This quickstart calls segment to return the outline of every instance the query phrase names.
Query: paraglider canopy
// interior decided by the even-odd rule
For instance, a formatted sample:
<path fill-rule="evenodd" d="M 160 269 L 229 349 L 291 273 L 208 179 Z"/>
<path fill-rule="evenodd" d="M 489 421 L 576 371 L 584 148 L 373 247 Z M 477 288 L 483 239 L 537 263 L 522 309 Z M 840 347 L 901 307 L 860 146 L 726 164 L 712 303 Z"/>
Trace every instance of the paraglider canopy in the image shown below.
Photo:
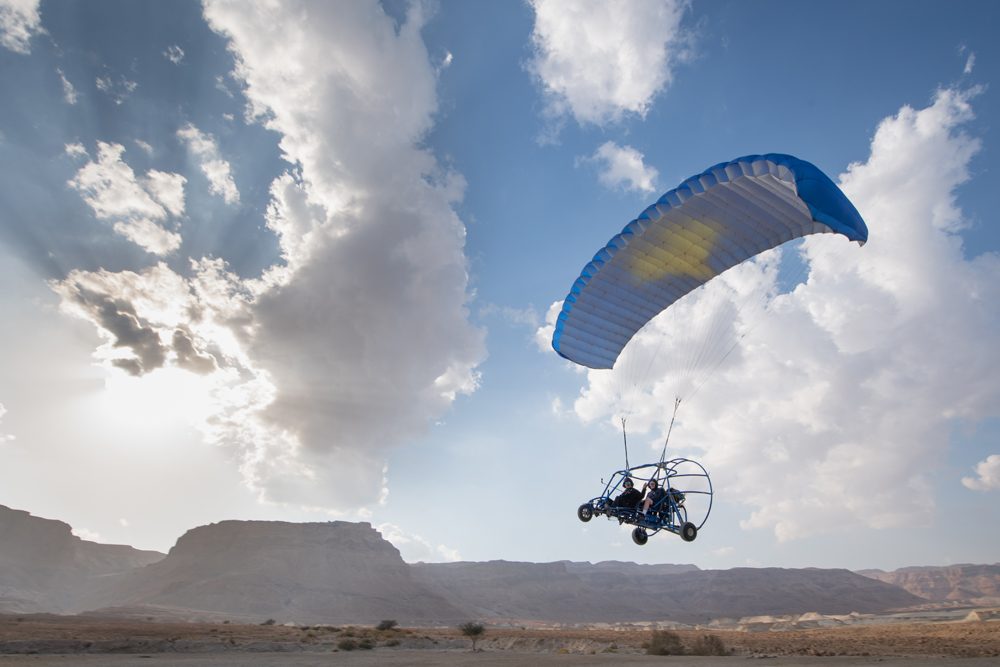
<path fill-rule="evenodd" d="M 594 369 L 612 368 L 625 345 L 651 319 L 685 295 L 735 265 L 790 240 L 817 233 L 836 233 L 864 245 L 869 235 L 863 219 L 841 190 L 816 166 L 787 154 L 750 155 L 715 165 L 664 195 L 608 242 L 584 268 L 566 298 L 555 327 L 552 344 L 556 352 L 575 363 Z"/>

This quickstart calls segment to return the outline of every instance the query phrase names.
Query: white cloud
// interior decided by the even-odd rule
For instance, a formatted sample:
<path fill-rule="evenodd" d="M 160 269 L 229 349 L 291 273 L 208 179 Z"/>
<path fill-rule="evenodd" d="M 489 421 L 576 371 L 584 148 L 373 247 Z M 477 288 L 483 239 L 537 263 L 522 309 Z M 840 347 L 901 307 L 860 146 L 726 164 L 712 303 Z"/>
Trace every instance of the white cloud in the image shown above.
<path fill-rule="evenodd" d="M 180 216 L 184 214 L 185 209 L 184 186 L 186 182 L 186 178 L 179 174 L 150 170 L 141 182 L 144 189 L 173 216 Z"/>
<path fill-rule="evenodd" d="M 971 74 L 973 70 L 975 63 L 976 58 L 975 53 L 970 53 L 967 59 L 963 69 L 963 74 Z"/>
<path fill-rule="evenodd" d="M 600 169 L 598 176 L 600 183 L 610 189 L 630 190 L 645 193 L 649 193 L 655 191 L 658 172 L 655 168 L 644 164 L 644 155 L 631 146 L 620 146 L 612 141 L 607 141 L 598 148 L 589 160 L 597 163 Z"/>
<path fill-rule="evenodd" d="M 183 61 L 185 54 L 184 50 L 179 45 L 170 45 L 163 53 L 164 56 L 174 64 L 179 64 Z"/>
<path fill-rule="evenodd" d="M 177 134 L 187 145 L 193 156 L 198 159 L 202 171 L 209 182 L 209 188 L 212 193 L 221 196 L 227 204 L 237 204 L 240 198 L 239 192 L 232 177 L 230 163 L 221 157 L 216 141 L 212 135 L 203 133 L 193 125 L 189 124 L 181 128 Z"/>
<path fill-rule="evenodd" d="M 79 192 L 98 219 L 111 221 L 116 232 L 153 254 L 164 255 L 177 249 L 182 241 L 180 235 L 163 227 L 161 223 L 170 215 L 177 216 L 184 213 L 183 187 L 185 180 L 183 176 L 153 170 L 140 180 L 122 158 L 125 149 L 122 145 L 98 142 L 98 158 L 82 167 L 68 184 Z M 66 146 L 67 153 L 74 156 L 86 155 L 79 143 Z"/>
<path fill-rule="evenodd" d="M 65 151 L 68 156 L 75 158 L 88 157 L 87 149 L 80 143 L 65 144 Z"/>
<path fill-rule="evenodd" d="M 62 69 L 57 68 L 57 72 L 59 75 L 63 89 L 64 100 L 71 105 L 75 105 L 78 100 L 78 95 L 73 85 L 66 77 Z"/>
<path fill-rule="evenodd" d="M 151 144 L 139 139 L 134 140 L 135 145 L 145 152 L 147 155 L 152 156 L 154 150 Z"/>
<path fill-rule="evenodd" d="M 630 113 L 645 116 L 655 97 L 671 83 L 673 65 L 685 56 L 687 39 L 681 27 L 681 20 L 688 6 L 686 2 L 669 0 L 530 0 L 536 14 L 532 38 L 535 51 L 529 68 L 541 85 L 547 100 L 549 115 L 556 116 L 571 115 L 580 123 L 602 124 L 620 119 Z"/>
<path fill-rule="evenodd" d="M 563 305 L 563 301 L 558 301 L 551 304 L 546 314 L 545 323 L 536 330 L 535 338 L 535 342 L 539 350 L 544 353 L 548 353 L 552 352 L 552 338 L 554 334 L 555 325 Z"/>
<path fill-rule="evenodd" d="M 26 54 L 30 53 L 30 41 L 33 36 L 44 33 L 41 23 L 41 17 L 39 12 L 40 0 L 0 0 L 0 44 L 6 48 L 17 53 Z"/>
<path fill-rule="evenodd" d="M 1000 455 L 993 454 L 989 456 L 984 460 L 978 463 L 975 469 L 977 477 L 965 477 L 961 480 L 963 485 L 972 490 L 981 491 L 1000 490 Z"/>
<path fill-rule="evenodd" d="M 734 339 L 754 325 L 741 345 L 696 396 L 682 406 L 671 441 L 672 453 L 699 455 L 730 498 L 739 498 L 753 510 L 743 527 L 771 529 L 781 541 L 860 524 L 876 528 L 924 524 L 934 503 L 933 471 L 945 454 L 953 422 L 997 417 L 1000 400 L 1000 354 L 994 344 L 1000 325 L 1000 257 L 993 253 L 966 258 L 959 233 L 968 223 L 955 199 L 956 188 L 969 179 L 968 164 L 981 145 L 961 128 L 973 115 L 971 101 L 977 91 L 945 89 L 924 109 L 904 108 L 878 125 L 867 162 L 852 164 L 839 183 L 870 225 L 870 242 L 862 249 L 833 236 L 810 237 L 801 247 L 810 275 L 793 292 L 773 298 L 765 317 L 755 305 L 721 321 Z M 759 283 L 766 293 L 776 294 L 776 255 L 759 264 L 746 264 L 675 305 L 632 342 L 638 348 L 657 338 L 664 346 L 635 400 L 639 416 L 629 423 L 654 428 L 653 448 L 659 454 L 677 385 L 676 348 L 691 347 L 685 340 L 697 321 L 736 307 L 749 284 Z M 575 407 L 580 418 L 612 420 L 618 380 L 613 372 L 593 372 Z"/>
<path fill-rule="evenodd" d="M 420 562 L 455 562 L 461 560 L 459 551 L 441 544 L 434 545 L 423 537 L 407 533 L 398 526 L 390 523 L 383 523 L 376 527 L 385 539 L 391 543 L 399 550 L 404 561 L 409 563 Z"/>

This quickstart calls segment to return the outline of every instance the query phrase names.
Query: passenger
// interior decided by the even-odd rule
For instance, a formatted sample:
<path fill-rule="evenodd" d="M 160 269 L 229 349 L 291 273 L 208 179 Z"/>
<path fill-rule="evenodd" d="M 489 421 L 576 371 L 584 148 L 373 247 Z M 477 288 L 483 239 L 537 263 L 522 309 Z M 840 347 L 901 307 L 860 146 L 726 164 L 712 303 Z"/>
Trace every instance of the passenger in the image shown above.
<path fill-rule="evenodd" d="M 632 479 L 627 477 L 621 482 L 625 490 L 613 500 L 612 506 L 618 508 L 632 509 L 635 510 L 642 498 L 642 493 L 634 488 L 634 484 Z"/>
<path fill-rule="evenodd" d="M 645 498 L 642 505 L 642 514 L 646 514 L 650 507 L 660 502 L 665 495 L 665 491 L 661 488 L 659 488 L 658 482 L 654 479 L 650 479 L 644 486 L 646 490 Z"/>

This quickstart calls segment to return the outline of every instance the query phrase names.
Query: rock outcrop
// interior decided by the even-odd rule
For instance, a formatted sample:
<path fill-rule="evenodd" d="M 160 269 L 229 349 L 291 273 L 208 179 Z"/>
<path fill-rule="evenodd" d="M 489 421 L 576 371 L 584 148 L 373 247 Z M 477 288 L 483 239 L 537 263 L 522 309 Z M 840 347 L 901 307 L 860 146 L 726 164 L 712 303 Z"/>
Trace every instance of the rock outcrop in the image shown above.
<path fill-rule="evenodd" d="M 985 599 L 1000 595 L 1000 565 L 963 565 L 944 568 L 905 568 L 894 572 L 817 569 L 745 568 L 702 570 L 693 565 L 644 565 L 618 561 L 531 563 L 498 561 L 406 565 L 398 551 L 367 523 L 297 523 L 258 521 L 226 521 L 192 529 L 182 536 L 167 555 L 120 546 L 95 544 L 73 536 L 69 525 L 0 506 L 0 612 L 108 613 L 179 620 L 223 619 L 327 624 L 374 623 L 387 618 L 410 624 L 453 624 L 471 619 L 568 623 L 672 622 L 701 623 L 720 618 L 780 616 L 814 612 L 820 615 L 871 614 L 938 601 Z"/>
<path fill-rule="evenodd" d="M 989 565 L 962 564 L 949 566 L 925 566 L 901 568 L 890 572 L 879 570 L 862 570 L 858 573 L 902 588 L 913 594 L 928 600 L 937 601 L 975 600 L 1000 602 L 1000 563 Z"/>
<path fill-rule="evenodd" d="M 88 608 L 90 593 L 102 578 L 154 563 L 165 556 L 161 552 L 137 550 L 129 546 L 100 544 L 84 540 L 72 534 L 70 526 L 64 522 L 36 517 L 24 511 L 16 510 L 0 505 L 0 610 L 19 613 L 42 611 L 72 613 Z"/>
<path fill-rule="evenodd" d="M 871 613 L 921 603 L 921 599 L 897 587 L 842 570 L 759 568 L 737 568 L 729 570 L 693 570 L 677 573 L 658 573 L 654 568 L 625 564 L 620 568 L 563 562 L 541 564 L 494 561 L 477 563 L 418 564 L 413 567 L 419 579 L 428 586 L 442 591 L 454 605 L 473 610 L 479 617 L 497 620 L 538 620 L 569 623 L 648 621 L 705 622 L 717 617 L 790 614 L 812 611 L 824 614 Z"/>
<path fill-rule="evenodd" d="M 223 613 L 262 621 L 271 618 L 281 622 L 320 623 L 375 623 L 386 618 L 401 622 L 454 623 L 466 616 L 434 591 L 417 582 L 397 550 L 367 523 L 332 522 L 324 523 L 297 523 L 254 521 L 224 521 L 187 531 L 162 561 L 109 581 L 99 606 L 139 608 L 144 606 Z"/>

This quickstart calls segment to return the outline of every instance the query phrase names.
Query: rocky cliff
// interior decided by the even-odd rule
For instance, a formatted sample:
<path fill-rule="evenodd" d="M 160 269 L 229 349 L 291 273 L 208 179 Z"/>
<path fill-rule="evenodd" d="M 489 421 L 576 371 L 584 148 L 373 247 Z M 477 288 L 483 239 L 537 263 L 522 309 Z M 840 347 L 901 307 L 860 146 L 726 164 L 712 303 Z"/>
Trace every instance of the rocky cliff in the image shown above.
<path fill-rule="evenodd" d="M 87 541 L 73 535 L 69 525 L 60 521 L 34 517 L 27 512 L 0 505 L 0 611 L 21 612 L 46 611 L 70 613 L 86 609 L 90 592 L 102 578 L 156 562 L 164 557 L 163 553 L 139 550 L 123 545 L 105 545 Z"/>
<path fill-rule="evenodd" d="M 454 623 L 465 615 L 432 590 L 417 581 L 397 550 L 366 522 L 293 523 L 256 521 L 226 521 L 189 530 L 162 561 L 114 579 L 102 594 L 99 606 L 154 606 L 226 613 L 242 617 L 308 623 L 375 623 L 385 618 L 403 622 Z"/>
<path fill-rule="evenodd" d="M 656 572 L 657 566 L 624 565 L 620 567 L 561 562 L 542 564 L 493 561 L 478 563 L 416 564 L 413 571 L 428 586 L 442 591 L 454 605 L 472 610 L 479 617 L 497 620 L 540 620 L 570 623 L 669 620 L 687 623 L 704 622 L 714 618 L 799 613 L 811 611 L 827 614 L 870 613 L 916 604 L 922 600 L 902 589 L 843 570 L 756 568 L 676 572 Z"/>
<path fill-rule="evenodd" d="M 452 624 L 470 619 L 580 623 L 644 621 L 704 622 L 715 618 L 817 613 L 824 614 L 875 613 L 934 600 L 983 599 L 998 592 L 1000 565 L 909 568 L 892 572 L 866 571 L 864 576 L 844 570 L 757 568 L 700 571 L 695 565 L 643 565 L 626 562 L 583 562 L 525 563 L 501 561 L 406 565 L 395 548 L 367 523 L 295 523 L 256 521 L 225 521 L 189 530 L 166 555 L 119 546 L 94 544 L 73 536 L 68 525 L 0 506 L 0 612 L 70 612 L 114 608 L 116 613 L 192 618 L 219 617 L 237 620 L 343 624 L 377 622 L 386 618 L 412 624 Z"/>
<path fill-rule="evenodd" d="M 938 601 L 965 600 L 982 600 L 991 604 L 1000 603 L 1000 563 L 989 565 L 964 564 L 949 566 L 938 566 L 907 567 L 888 572 L 877 570 L 861 570 L 860 574 L 903 588 L 913 594 L 929 600 Z"/>

